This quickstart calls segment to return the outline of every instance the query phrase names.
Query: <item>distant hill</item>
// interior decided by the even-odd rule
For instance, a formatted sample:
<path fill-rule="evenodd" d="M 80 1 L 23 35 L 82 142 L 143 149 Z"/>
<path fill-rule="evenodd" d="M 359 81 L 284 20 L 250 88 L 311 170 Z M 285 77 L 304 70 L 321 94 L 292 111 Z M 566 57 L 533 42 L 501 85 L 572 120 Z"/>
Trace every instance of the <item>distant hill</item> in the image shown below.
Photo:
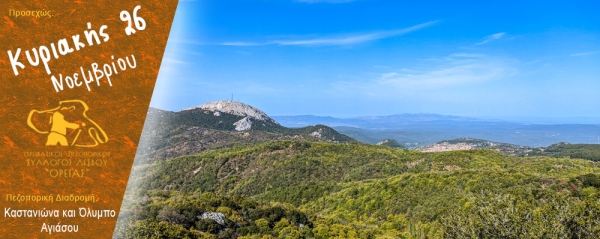
<path fill-rule="evenodd" d="M 600 161 L 600 144 L 572 144 L 561 142 L 550 146 L 545 148 L 541 148 L 541 150 L 530 153 L 530 155 L 543 155 L 555 157 L 566 157 L 584 159 L 595 161 Z"/>
<path fill-rule="evenodd" d="M 261 111 L 244 103 L 219 101 L 209 103 L 196 107 L 176 112 L 167 111 L 154 108 L 149 109 L 136 156 L 136 164 L 146 163 L 159 159 L 165 159 L 202 152 L 203 150 L 244 145 L 250 145 L 271 140 L 280 140 L 284 139 L 293 140 L 323 141 L 340 142 L 354 142 L 355 140 L 325 125 L 316 125 L 299 128 L 289 128 L 282 126 Z"/>
<path fill-rule="evenodd" d="M 459 150 L 489 149 L 509 155 L 522 157 L 533 156 L 547 156 L 559 158 L 563 158 L 584 159 L 594 161 L 600 161 L 600 144 L 571 144 L 562 142 L 545 147 L 532 147 L 494 142 L 479 139 L 465 138 L 458 138 L 460 139 L 447 140 L 441 141 L 431 145 L 419 147 L 418 150 L 424 152 L 441 152 Z"/>
<path fill-rule="evenodd" d="M 405 147 L 416 148 L 435 143 L 444 140 L 460 138 L 474 138 L 497 142 L 534 147 L 545 147 L 560 142 L 587 144 L 600 144 L 600 121 L 596 124 L 529 124 L 504 121 L 432 114 L 398 114 L 400 115 L 350 118 L 338 118 L 319 116 L 277 116 L 273 118 L 283 125 L 289 127 L 299 127 L 311 124 L 323 124 L 332 127 L 338 131 L 361 142 L 375 144 L 387 138 L 396 140 Z"/>
<path fill-rule="evenodd" d="M 377 145 L 388 146 L 388 147 L 397 148 L 406 148 L 395 140 L 393 139 L 385 139 L 378 143 L 377 144 Z"/>

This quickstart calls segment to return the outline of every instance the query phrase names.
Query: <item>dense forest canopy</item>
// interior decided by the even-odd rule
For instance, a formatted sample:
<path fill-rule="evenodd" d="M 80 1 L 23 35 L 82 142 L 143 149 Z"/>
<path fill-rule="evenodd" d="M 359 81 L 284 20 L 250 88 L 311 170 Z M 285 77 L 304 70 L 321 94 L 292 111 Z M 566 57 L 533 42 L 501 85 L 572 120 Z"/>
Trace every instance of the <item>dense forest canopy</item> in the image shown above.
<path fill-rule="evenodd" d="M 128 220 L 118 230 L 120 237 L 181 238 L 458 238 L 486 238 L 500 236 L 506 238 L 596 238 L 600 236 L 600 227 L 597 220 L 600 216 L 600 170 L 598 163 L 588 160 L 543 156 L 522 157 L 510 156 L 486 149 L 429 153 L 358 143 L 337 143 L 281 140 L 236 147 L 204 151 L 200 153 L 136 166 L 137 186 L 130 209 L 123 213 L 120 220 Z M 201 216 L 206 214 L 223 216 L 222 223 Z"/>

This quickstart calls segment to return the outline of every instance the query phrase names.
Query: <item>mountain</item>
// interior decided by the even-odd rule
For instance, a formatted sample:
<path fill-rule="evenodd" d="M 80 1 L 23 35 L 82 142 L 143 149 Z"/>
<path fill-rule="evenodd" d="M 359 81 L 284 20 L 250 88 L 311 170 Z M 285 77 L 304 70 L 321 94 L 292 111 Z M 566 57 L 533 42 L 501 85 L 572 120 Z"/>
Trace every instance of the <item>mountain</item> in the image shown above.
<path fill-rule="evenodd" d="M 206 103 L 197 107 L 186 109 L 184 111 L 188 110 L 201 109 L 212 112 L 214 112 L 216 116 L 219 116 L 217 112 L 230 114 L 244 117 L 254 119 L 260 121 L 264 121 L 273 123 L 277 123 L 266 114 L 260 110 L 249 105 L 240 102 L 226 101 L 216 101 L 212 102 Z"/>
<path fill-rule="evenodd" d="M 137 199 L 127 198 L 134 204 L 123 209 L 123 213 L 132 221 L 116 231 L 132 237 L 147 237 L 157 233 L 173 238 L 230 238 L 240 236 L 251 238 L 271 237 L 314 238 L 350 238 L 360 235 L 365 238 L 457 238 L 490 237 L 501 234 L 511 238 L 530 237 L 561 238 L 555 235 L 577 235 L 581 238 L 596 238 L 600 233 L 585 229 L 599 226 L 597 219 L 600 215 L 597 196 L 600 191 L 600 168 L 597 163 L 586 160 L 540 156 L 523 158 L 515 157 L 484 149 L 427 153 L 359 143 L 312 142 L 293 140 L 278 140 L 252 145 L 204 151 L 198 154 L 157 161 L 150 166 L 135 166 L 137 190 L 127 195 L 139 195 Z M 217 219 L 200 219 L 204 214 L 217 215 Z"/>
<path fill-rule="evenodd" d="M 208 103 L 195 107 L 176 112 L 167 111 L 154 108 L 149 109 L 136 156 L 135 164 L 139 164 L 186 155 L 195 154 L 210 149 L 223 148 L 242 145 L 249 145 L 272 140 L 298 140 L 344 142 L 354 142 L 355 140 L 325 125 L 316 125 L 299 128 L 289 128 L 282 126 L 263 112 L 253 107 L 243 103 L 237 102 L 218 101 Z"/>
<path fill-rule="evenodd" d="M 586 144 L 600 144 L 600 124 L 532 124 L 495 120 L 432 114 L 401 114 L 388 116 L 349 118 L 345 119 L 339 118 L 316 116 L 281 116 L 272 117 L 283 125 L 290 127 L 298 127 L 308 124 L 322 124 L 327 125 L 346 135 L 352 137 L 361 142 L 375 144 L 387 138 L 396 140 L 405 147 L 416 148 L 444 140 L 460 138 L 476 138 L 491 141 L 533 147 L 545 147 L 558 142 L 564 142 Z"/>

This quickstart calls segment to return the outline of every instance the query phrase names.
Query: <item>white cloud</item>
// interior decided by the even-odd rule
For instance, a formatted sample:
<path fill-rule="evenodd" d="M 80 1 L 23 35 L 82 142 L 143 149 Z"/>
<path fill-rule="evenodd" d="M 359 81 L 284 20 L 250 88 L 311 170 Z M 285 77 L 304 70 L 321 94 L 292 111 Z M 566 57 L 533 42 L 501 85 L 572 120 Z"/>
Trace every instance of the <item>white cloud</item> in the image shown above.
<path fill-rule="evenodd" d="M 193 63 L 182 60 L 167 56 L 166 57 L 166 53 L 165 56 L 162 61 L 160 69 L 160 73 L 159 73 L 161 77 L 167 76 L 171 76 L 180 75 L 181 69 L 194 65 Z"/>
<path fill-rule="evenodd" d="M 409 70 L 403 69 L 381 73 L 377 78 L 364 82 L 354 82 L 340 81 L 333 84 L 333 86 L 337 91 L 346 92 L 361 93 L 368 96 L 387 97 L 395 97 L 401 94 L 418 94 L 418 92 L 433 92 L 434 89 L 442 90 L 447 87 L 460 86 L 466 86 L 504 79 L 515 75 L 518 71 L 514 65 L 514 61 L 509 59 L 476 54 L 455 54 L 442 58 L 429 61 L 428 65 L 435 65 L 424 69 L 415 70 L 413 69 Z"/>
<path fill-rule="evenodd" d="M 405 34 L 436 24 L 439 21 L 432 21 L 401 29 L 386 31 L 381 31 L 364 34 L 356 34 L 348 36 L 340 37 L 329 37 L 319 38 L 300 40 L 280 40 L 271 42 L 280 45 L 348 45 L 361 43 L 371 41 L 377 40 L 385 38 L 393 37 Z"/>
<path fill-rule="evenodd" d="M 463 59 L 470 58 L 482 58 L 487 57 L 483 54 L 461 53 L 454 53 L 444 59 L 449 60 L 451 60 L 459 58 L 465 58 Z"/>
<path fill-rule="evenodd" d="M 498 40 L 504 37 L 506 34 L 505 32 L 501 32 L 499 33 L 493 34 L 488 36 L 481 42 L 476 43 L 476 45 L 480 45 L 488 43 L 493 41 Z"/>
<path fill-rule="evenodd" d="M 224 43 L 220 43 L 217 45 L 228 46 L 253 46 L 266 45 L 264 44 L 248 42 L 222 42 Z"/>
<path fill-rule="evenodd" d="M 265 42 L 230 41 L 226 42 L 218 43 L 215 45 L 230 46 L 241 46 L 239 47 L 252 46 L 277 45 L 282 46 L 320 46 L 343 45 L 351 45 L 387 38 L 403 35 L 415 31 L 428 27 L 435 24 L 440 21 L 432 21 L 412 26 L 404 29 L 400 29 L 359 34 L 354 34 L 343 36 L 334 36 L 304 39 L 284 39 Z M 176 42 L 181 43 L 201 45 L 211 45 L 206 43 L 181 40 L 173 40 Z"/>
<path fill-rule="evenodd" d="M 574 57 L 585 56 L 599 54 L 600 52 L 600 51 L 596 51 L 594 52 L 584 52 L 572 54 L 570 56 Z"/>
<path fill-rule="evenodd" d="M 401 75 L 395 72 L 391 72 L 389 73 L 385 73 L 381 75 L 381 79 L 388 79 L 400 76 Z"/>
<path fill-rule="evenodd" d="M 401 74 L 393 72 L 382 74 L 377 83 L 388 86 L 408 86 L 429 88 L 474 83 L 500 79 L 515 73 L 516 69 L 509 64 L 508 60 L 501 58 L 490 57 L 485 55 L 465 54 L 453 54 L 442 61 L 440 65 L 432 69 L 424 71 L 408 74 Z"/>

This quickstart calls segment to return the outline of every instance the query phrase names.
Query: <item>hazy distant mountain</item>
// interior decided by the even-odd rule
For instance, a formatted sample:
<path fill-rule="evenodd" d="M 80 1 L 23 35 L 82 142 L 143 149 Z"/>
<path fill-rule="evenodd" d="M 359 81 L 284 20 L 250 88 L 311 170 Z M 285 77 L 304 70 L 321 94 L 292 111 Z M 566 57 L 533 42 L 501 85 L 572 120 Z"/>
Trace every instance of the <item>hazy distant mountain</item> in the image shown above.
<path fill-rule="evenodd" d="M 397 115 L 383 116 L 370 116 L 350 118 L 337 118 L 326 116 L 300 115 L 301 116 L 273 116 L 273 118 L 282 124 L 288 127 L 300 127 L 317 124 L 325 124 L 329 126 L 344 126 L 361 128 L 366 129 L 393 129 L 403 127 L 399 124 L 434 122 L 472 122 L 483 121 L 478 119 L 466 117 L 431 114 L 395 114 Z"/>
<path fill-rule="evenodd" d="M 535 147 L 546 146 L 560 142 L 579 143 L 600 143 L 600 124 L 528 124 L 486 119 L 479 119 L 466 117 L 431 114 L 399 114 L 388 116 L 349 118 L 345 119 L 319 116 L 278 116 L 273 118 L 283 125 L 290 127 L 299 127 L 314 124 L 323 124 L 332 127 L 342 133 L 362 142 L 375 144 L 387 138 L 396 140 L 407 147 L 414 148 L 435 143 L 439 141 L 460 138 L 476 138 L 490 141 Z"/>

